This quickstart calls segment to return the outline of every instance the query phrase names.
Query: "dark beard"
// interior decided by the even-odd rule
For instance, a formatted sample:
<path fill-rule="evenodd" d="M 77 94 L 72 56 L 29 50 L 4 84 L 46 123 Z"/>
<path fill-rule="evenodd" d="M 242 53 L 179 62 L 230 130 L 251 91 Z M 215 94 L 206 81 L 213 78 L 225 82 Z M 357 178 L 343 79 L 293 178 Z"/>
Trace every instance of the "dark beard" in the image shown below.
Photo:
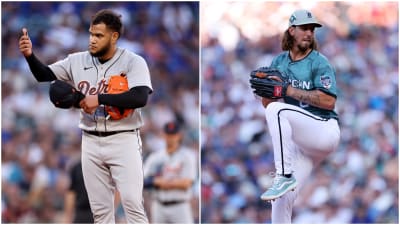
<path fill-rule="evenodd" d="M 304 53 L 309 49 L 310 49 L 312 44 L 308 45 L 310 46 L 305 46 L 299 45 L 297 46 L 300 52 Z"/>
<path fill-rule="evenodd" d="M 305 46 L 298 44 L 297 47 L 298 48 L 300 52 L 304 53 L 308 51 L 314 44 L 314 39 L 309 45 Z"/>
<path fill-rule="evenodd" d="M 95 53 L 91 53 L 90 51 L 90 54 L 94 57 L 100 58 L 106 54 L 110 49 L 111 45 L 106 45 L 105 47 L 101 49 L 97 52 Z"/>

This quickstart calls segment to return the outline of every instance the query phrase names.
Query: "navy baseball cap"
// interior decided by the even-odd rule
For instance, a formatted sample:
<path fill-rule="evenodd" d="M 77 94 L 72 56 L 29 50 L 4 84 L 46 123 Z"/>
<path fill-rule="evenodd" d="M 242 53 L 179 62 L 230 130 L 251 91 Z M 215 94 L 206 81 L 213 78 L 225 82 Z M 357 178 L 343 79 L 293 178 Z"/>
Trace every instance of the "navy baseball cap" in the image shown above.
<path fill-rule="evenodd" d="M 294 26 L 309 24 L 312 24 L 316 26 L 314 27 L 322 27 L 322 26 L 316 19 L 310 11 L 301 9 L 303 10 L 297 10 L 294 12 L 292 14 L 289 19 L 289 27 Z"/>
<path fill-rule="evenodd" d="M 175 134 L 179 132 L 180 130 L 180 124 L 176 122 L 169 122 L 164 125 L 164 132 L 167 134 Z"/>

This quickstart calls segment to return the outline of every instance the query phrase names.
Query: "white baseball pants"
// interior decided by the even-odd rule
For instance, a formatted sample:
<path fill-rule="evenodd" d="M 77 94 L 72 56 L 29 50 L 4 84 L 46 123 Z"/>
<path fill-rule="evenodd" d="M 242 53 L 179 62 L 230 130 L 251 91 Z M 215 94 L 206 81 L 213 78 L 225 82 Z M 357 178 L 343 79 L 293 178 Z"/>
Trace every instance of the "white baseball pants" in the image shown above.
<path fill-rule="evenodd" d="M 297 195 L 299 191 L 304 185 L 314 166 L 318 165 L 321 161 L 337 148 L 340 138 L 340 130 L 337 120 L 333 119 L 326 119 L 316 116 L 311 113 L 296 106 L 279 102 L 272 102 L 267 106 L 265 111 L 270 135 L 271 134 L 274 151 L 274 158 L 276 174 L 292 174 L 298 182 L 298 186 L 295 191 L 286 193 L 282 198 L 275 200 L 272 204 L 272 223 L 291 223 L 292 208 Z"/>

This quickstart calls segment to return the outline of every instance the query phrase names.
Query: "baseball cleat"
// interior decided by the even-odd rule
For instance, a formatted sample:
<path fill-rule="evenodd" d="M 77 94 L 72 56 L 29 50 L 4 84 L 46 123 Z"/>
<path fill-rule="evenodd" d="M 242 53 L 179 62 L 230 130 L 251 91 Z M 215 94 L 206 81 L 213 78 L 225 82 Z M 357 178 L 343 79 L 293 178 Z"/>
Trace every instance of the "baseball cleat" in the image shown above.
<path fill-rule="evenodd" d="M 281 175 L 277 175 L 274 179 L 273 185 L 266 191 L 262 194 L 260 198 L 263 200 L 268 201 L 274 200 L 281 197 L 286 193 L 291 190 L 294 191 L 294 190 L 297 186 L 297 180 L 296 180 L 293 175 L 291 178 L 287 178 Z"/>

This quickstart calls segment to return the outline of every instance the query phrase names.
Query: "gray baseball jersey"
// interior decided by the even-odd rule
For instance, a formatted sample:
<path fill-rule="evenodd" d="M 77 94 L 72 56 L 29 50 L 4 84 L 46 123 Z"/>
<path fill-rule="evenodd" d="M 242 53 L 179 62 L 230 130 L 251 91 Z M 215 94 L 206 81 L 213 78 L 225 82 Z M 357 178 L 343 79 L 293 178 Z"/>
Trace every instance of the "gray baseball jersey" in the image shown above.
<path fill-rule="evenodd" d="M 104 93 L 109 78 L 114 75 L 126 74 L 129 88 L 137 86 L 146 86 L 152 89 L 149 70 L 144 59 L 140 56 L 124 49 L 118 48 L 114 56 L 102 65 L 96 57 L 92 57 L 88 51 L 70 54 L 68 57 L 49 66 L 58 79 L 66 81 L 71 81 L 75 87 L 85 95 L 92 95 Z M 107 117 L 108 116 L 104 106 L 101 104 L 93 115 L 88 114 L 81 110 L 81 117 L 79 127 L 85 130 L 107 131 L 124 130 L 129 130 L 141 127 L 143 123 L 140 109 L 135 109 L 134 113 L 127 117 L 121 120 L 108 120 Z"/>
<path fill-rule="evenodd" d="M 172 154 L 168 154 L 166 150 L 162 150 L 152 153 L 147 159 L 144 164 L 144 178 L 151 176 L 157 175 L 161 176 L 166 179 L 171 178 L 186 178 L 190 179 L 194 181 L 197 175 L 197 163 L 194 155 L 189 149 L 184 147 L 181 147 Z M 191 190 L 190 188 L 186 190 L 164 190 L 158 189 L 154 191 L 154 198 L 158 200 L 163 202 L 174 201 L 183 201 L 190 200 L 191 196 Z"/>
<path fill-rule="evenodd" d="M 140 128 L 143 124 L 140 109 L 136 109 L 130 116 L 120 120 L 109 120 L 104 105 L 100 105 L 94 114 L 87 114 L 82 109 L 79 127 L 84 130 L 91 131 L 118 131 L 135 130 L 135 131 L 119 133 L 108 136 L 99 136 L 83 133 L 82 138 L 82 167 L 85 184 L 94 218 L 96 223 L 115 223 L 113 199 L 114 195 L 114 188 L 117 187 L 121 195 L 126 217 L 128 223 L 148 223 L 142 200 L 143 180 L 142 148 L 140 134 L 136 128 Z M 137 55 L 119 47 L 113 57 L 105 63 L 100 63 L 96 57 L 91 56 L 88 51 L 71 54 L 66 58 L 49 66 L 58 79 L 71 82 L 80 91 L 86 95 L 93 95 L 105 93 L 108 81 L 111 76 L 125 74 L 127 77 L 129 89 L 136 86 L 146 86 L 152 89 L 149 70 L 144 59 Z"/>

